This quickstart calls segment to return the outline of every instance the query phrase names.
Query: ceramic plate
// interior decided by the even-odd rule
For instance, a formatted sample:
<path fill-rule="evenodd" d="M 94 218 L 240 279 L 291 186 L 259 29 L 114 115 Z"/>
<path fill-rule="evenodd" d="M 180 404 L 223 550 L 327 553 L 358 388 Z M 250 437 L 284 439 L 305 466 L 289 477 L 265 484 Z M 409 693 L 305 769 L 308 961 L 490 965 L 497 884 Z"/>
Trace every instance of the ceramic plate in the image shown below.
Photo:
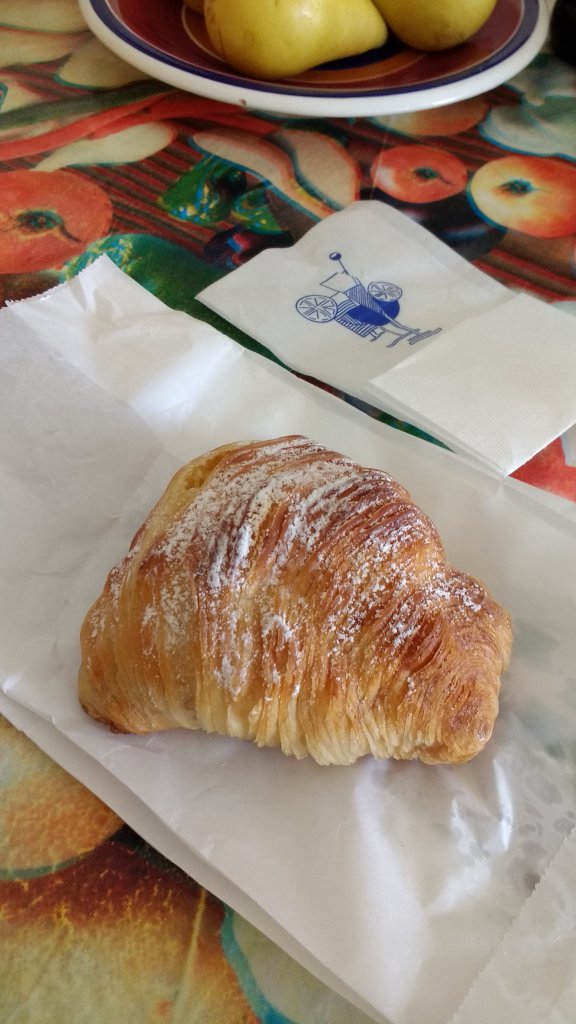
<path fill-rule="evenodd" d="M 498 0 L 493 13 L 481 30 L 467 42 L 444 53 L 424 54 L 405 47 L 392 38 L 385 46 L 355 58 L 325 64 L 296 77 L 275 82 L 264 82 L 236 72 L 217 57 L 210 45 L 202 19 L 178 0 L 79 0 L 87 25 L 108 48 L 137 69 L 178 88 L 221 101 L 274 113 L 326 117 L 371 116 L 419 110 L 465 99 L 499 86 L 525 67 L 539 51 L 547 35 L 548 17 L 542 0 Z"/>

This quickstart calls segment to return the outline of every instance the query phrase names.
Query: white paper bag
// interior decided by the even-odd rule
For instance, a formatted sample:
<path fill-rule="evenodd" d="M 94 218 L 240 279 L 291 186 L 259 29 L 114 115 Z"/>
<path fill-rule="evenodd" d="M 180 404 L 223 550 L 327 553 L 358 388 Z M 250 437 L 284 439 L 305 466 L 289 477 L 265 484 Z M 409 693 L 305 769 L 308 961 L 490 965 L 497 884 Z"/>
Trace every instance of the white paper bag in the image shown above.
<path fill-rule="evenodd" d="M 474 468 L 458 457 L 388 428 L 235 344 L 206 325 L 171 311 L 102 258 L 69 286 L 0 311 L 0 325 L 3 527 L 0 533 L 0 647 L 3 711 L 103 798 L 150 842 L 192 873 L 334 989 L 381 1022 L 447 1024 L 499 947 L 574 824 L 576 712 L 572 696 L 576 655 L 576 521 L 559 502 L 543 503 L 523 485 Z M 514 617 L 515 645 L 494 736 L 485 752 L 469 764 L 457 767 L 374 761 L 368 757 L 348 768 L 321 768 L 242 741 L 182 731 L 139 737 L 113 735 L 83 714 L 76 697 L 80 624 L 90 603 L 178 464 L 226 440 L 268 437 L 303 432 L 369 465 L 381 466 L 400 480 L 438 524 L 452 562 L 484 579 Z"/>

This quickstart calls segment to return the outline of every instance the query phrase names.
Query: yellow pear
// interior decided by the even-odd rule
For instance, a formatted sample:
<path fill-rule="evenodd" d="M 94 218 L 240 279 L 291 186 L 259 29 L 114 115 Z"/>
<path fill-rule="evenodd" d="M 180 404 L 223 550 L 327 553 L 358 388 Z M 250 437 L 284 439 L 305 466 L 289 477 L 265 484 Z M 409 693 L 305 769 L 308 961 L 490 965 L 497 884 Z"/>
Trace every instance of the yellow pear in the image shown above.
<path fill-rule="evenodd" d="M 234 68 L 257 78 L 275 79 L 293 76 L 321 63 L 357 54 L 382 45 L 387 37 L 387 28 L 381 15 L 371 0 L 204 0 L 204 14 L 207 31 L 213 48 Z"/>
<path fill-rule="evenodd" d="M 477 32 L 487 20 L 496 5 L 497 0 L 373 0 L 392 32 L 407 46 L 426 51 L 432 51 L 448 49 L 465 41 Z"/>

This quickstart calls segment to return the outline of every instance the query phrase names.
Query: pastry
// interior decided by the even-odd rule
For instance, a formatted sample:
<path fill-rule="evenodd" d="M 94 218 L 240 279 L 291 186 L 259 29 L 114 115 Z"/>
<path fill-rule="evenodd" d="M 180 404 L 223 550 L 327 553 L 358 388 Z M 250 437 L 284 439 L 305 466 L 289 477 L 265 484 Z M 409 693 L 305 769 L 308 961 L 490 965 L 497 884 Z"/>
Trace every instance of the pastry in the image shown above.
<path fill-rule="evenodd" d="M 309 755 L 320 764 L 351 764 L 364 755 L 436 762 L 463 762 L 477 754 L 489 740 L 497 714 L 501 674 L 508 661 L 512 638 L 509 616 L 479 581 L 449 566 L 436 527 L 400 484 L 384 471 L 367 468 L 302 436 L 290 436 L 273 440 L 225 445 L 192 461 L 177 473 L 136 534 L 127 555 L 110 572 L 102 593 L 86 616 L 81 632 L 80 702 L 89 715 L 118 732 L 141 734 L 182 727 L 252 740 L 260 746 L 275 746 L 298 758 Z"/>

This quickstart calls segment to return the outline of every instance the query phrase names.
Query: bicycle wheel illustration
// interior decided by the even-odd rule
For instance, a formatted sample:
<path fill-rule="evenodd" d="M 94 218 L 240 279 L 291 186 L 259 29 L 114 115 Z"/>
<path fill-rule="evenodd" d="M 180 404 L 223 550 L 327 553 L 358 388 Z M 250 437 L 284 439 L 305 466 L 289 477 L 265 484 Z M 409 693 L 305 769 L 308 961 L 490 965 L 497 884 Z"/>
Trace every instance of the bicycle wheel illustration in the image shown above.
<path fill-rule="evenodd" d="M 311 294 L 300 298 L 296 303 L 296 309 L 304 318 L 313 322 L 327 322 L 335 318 L 337 313 L 337 306 L 336 302 L 333 298 L 328 296 Z"/>
<path fill-rule="evenodd" d="M 398 286 L 392 283 L 376 281 L 369 284 L 367 289 L 370 295 L 376 299 L 382 301 L 391 301 L 398 300 L 402 295 L 402 289 Z"/>

